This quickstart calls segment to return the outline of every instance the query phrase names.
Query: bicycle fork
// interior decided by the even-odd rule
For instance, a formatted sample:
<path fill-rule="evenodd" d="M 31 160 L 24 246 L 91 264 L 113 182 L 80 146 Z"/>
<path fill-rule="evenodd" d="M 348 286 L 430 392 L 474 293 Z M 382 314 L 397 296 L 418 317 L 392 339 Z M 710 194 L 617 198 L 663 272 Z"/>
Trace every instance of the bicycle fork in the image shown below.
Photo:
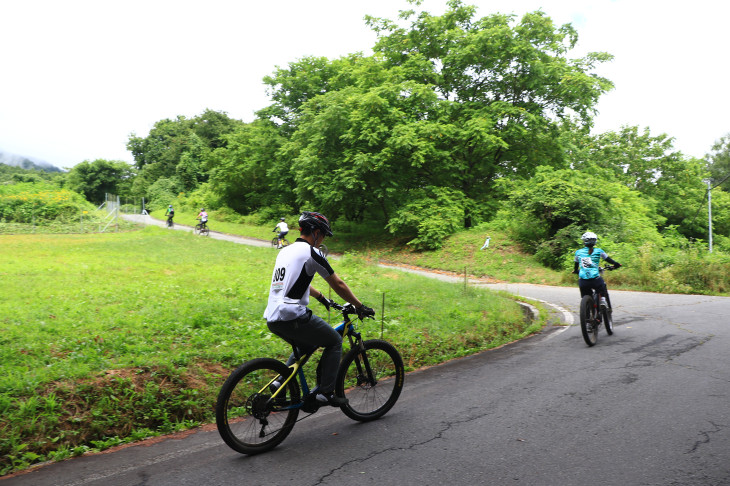
<path fill-rule="evenodd" d="M 357 339 L 353 339 L 352 335 L 348 336 L 350 340 L 351 349 L 358 349 L 359 353 L 355 357 L 354 361 L 357 371 L 357 385 L 359 386 L 366 382 L 371 388 L 375 386 L 377 382 L 366 353 L 364 344 L 359 333 L 355 334 Z M 363 365 L 364 367 L 364 373 L 363 370 Z"/>

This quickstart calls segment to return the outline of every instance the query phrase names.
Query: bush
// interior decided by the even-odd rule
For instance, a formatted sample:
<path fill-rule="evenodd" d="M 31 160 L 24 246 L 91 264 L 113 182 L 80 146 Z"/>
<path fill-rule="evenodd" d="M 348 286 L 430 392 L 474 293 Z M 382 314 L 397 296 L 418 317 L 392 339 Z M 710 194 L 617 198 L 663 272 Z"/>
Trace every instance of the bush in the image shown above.
<path fill-rule="evenodd" d="M 53 221 L 65 221 L 78 219 L 80 213 L 84 211 L 90 212 L 94 210 L 94 206 L 86 201 L 81 195 L 65 189 L 61 189 L 50 183 L 31 183 L 27 182 L 0 186 L 0 220 L 7 222 L 40 224 Z"/>
<path fill-rule="evenodd" d="M 393 235 L 416 235 L 408 244 L 419 250 L 433 250 L 441 248 L 444 243 L 444 239 L 454 233 L 463 226 L 466 203 L 466 199 L 462 192 L 448 188 L 438 187 L 430 187 L 420 191 L 416 191 L 410 202 L 399 209 L 395 215 L 391 217 L 386 227 Z"/>
<path fill-rule="evenodd" d="M 149 211 L 167 208 L 166 207 L 170 204 L 174 204 L 175 201 L 176 203 L 178 191 L 176 182 L 172 179 L 168 178 L 160 178 L 150 186 L 147 193 L 149 200 L 147 207 Z"/>

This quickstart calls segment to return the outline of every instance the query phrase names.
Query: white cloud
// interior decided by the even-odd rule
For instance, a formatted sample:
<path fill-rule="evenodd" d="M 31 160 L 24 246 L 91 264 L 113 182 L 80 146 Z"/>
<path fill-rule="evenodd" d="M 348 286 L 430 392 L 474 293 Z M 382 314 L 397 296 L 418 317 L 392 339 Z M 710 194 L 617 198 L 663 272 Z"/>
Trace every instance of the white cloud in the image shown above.
<path fill-rule="evenodd" d="M 356 51 L 369 52 L 376 38 L 362 19 L 367 14 L 395 19 L 398 10 L 411 7 L 403 0 L 372 0 L 365 2 L 276 0 L 272 2 L 152 0 L 108 1 L 0 0 L 0 46 L 0 150 L 43 159 L 65 168 L 95 157 L 132 161 L 125 147 L 130 131 L 144 136 L 157 120 L 180 115 L 195 116 L 207 108 L 225 111 L 232 117 L 250 121 L 255 111 L 269 104 L 261 79 L 275 69 L 308 54 L 334 58 Z M 655 134 L 664 132 L 677 138 L 675 146 L 689 155 L 702 156 L 717 138 L 730 131 L 725 114 L 730 112 L 730 96 L 724 86 L 727 61 L 720 56 L 728 41 L 723 24 L 730 10 L 723 2 L 701 0 L 686 4 L 670 4 L 653 0 L 567 0 L 563 1 L 503 0 L 477 1 L 479 16 L 498 11 L 521 13 L 541 9 L 558 23 L 573 22 L 581 38 L 575 57 L 587 51 L 607 51 L 617 57 L 598 71 L 616 83 L 616 89 L 600 101 L 596 130 L 618 129 L 621 124 L 649 126 Z M 435 15 L 444 12 L 445 0 L 427 0 L 422 7 Z"/>

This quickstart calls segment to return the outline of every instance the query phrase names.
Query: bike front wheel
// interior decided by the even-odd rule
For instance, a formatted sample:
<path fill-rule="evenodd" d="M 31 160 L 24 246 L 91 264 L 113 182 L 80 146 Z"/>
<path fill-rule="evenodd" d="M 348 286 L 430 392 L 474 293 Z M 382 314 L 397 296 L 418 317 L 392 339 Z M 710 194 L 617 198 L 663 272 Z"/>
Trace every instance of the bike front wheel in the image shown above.
<path fill-rule="evenodd" d="M 349 402 L 340 409 L 351 419 L 364 422 L 376 419 L 382 416 L 392 408 L 398 399 L 403 387 L 405 371 L 402 359 L 396 348 L 386 341 L 374 339 L 363 342 L 364 351 L 358 348 L 354 348 L 347 353 L 341 362 L 336 383 L 336 392 L 338 396 L 346 396 Z"/>
<path fill-rule="evenodd" d="M 271 242 L 271 244 L 273 248 L 277 248 L 279 244 L 278 238 L 276 237 L 274 237 Z"/>
<path fill-rule="evenodd" d="M 272 384 L 277 377 L 288 376 L 291 370 L 284 364 L 272 358 L 259 358 L 247 362 L 232 372 L 220 390 L 216 405 L 216 422 L 219 433 L 226 444 L 237 452 L 251 455 L 271 450 L 284 440 L 294 427 L 299 412 L 300 392 L 296 379 L 292 379 L 280 393 L 272 400 L 272 394 L 275 389 Z"/>
<path fill-rule="evenodd" d="M 601 309 L 601 313 L 603 317 L 603 322 L 608 335 L 613 335 L 612 309 L 605 307 Z"/>
<path fill-rule="evenodd" d="M 194 228 L 194 233 L 195 235 L 199 235 L 201 233 L 201 229 L 200 225 L 196 225 Z"/>
<path fill-rule="evenodd" d="M 593 346 L 596 344 L 598 335 L 598 326 L 596 309 L 593 297 L 587 295 L 582 298 L 580 306 L 580 322 L 581 330 L 584 340 L 588 346 Z"/>

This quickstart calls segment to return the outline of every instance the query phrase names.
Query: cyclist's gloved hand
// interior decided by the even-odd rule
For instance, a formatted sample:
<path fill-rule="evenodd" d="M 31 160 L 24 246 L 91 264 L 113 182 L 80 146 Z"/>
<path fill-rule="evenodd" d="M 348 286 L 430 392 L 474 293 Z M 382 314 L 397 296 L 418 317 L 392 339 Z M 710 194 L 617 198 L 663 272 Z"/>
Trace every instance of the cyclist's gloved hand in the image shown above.
<path fill-rule="evenodd" d="M 371 317 L 375 315 L 375 311 L 371 308 L 367 306 L 363 305 L 362 305 L 356 309 L 359 320 L 360 318 L 361 320 L 366 317 Z"/>
<path fill-rule="evenodd" d="M 327 298 L 322 294 L 320 294 L 317 298 L 317 300 L 329 310 L 333 302 L 332 300 Z"/>

